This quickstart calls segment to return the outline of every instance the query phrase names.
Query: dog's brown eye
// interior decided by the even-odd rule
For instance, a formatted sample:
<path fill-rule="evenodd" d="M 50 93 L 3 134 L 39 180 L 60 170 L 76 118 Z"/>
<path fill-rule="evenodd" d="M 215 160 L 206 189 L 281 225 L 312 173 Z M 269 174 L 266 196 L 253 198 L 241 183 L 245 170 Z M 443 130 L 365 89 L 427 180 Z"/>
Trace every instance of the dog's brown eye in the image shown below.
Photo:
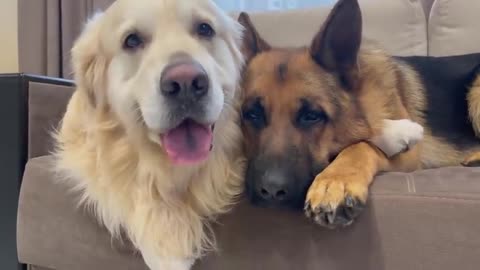
<path fill-rule="evenodd" d="M 327 118 L 326 114 L 322 111 L 317 110 L 313 110 L 306 108 L 302 108 L 299 112 L 297 116 L 297 125 L 301 128 L 309 128 L 318 123 L 324 122 L 328 119 Z"/>
<path fill-rule="evenodd" d="M 143 46 L 144 42 L 140 35 L 136 33 L 131 33 L 133 34 L 130 34 L 126 37 L 124 42 L 123 47 L 128 50 L 133 50 Z"/>
<path fill-rule="evenodd" d="M 260 103 L 256 102 L 254 105 L 249 108 L 243 110 L 242 113 L 242 117 L 243 121 L 249 122 L 252 126 L 258 129 L 260 129 L 266 125 L 266 120 L 265 113 L 263 107 Z"/>
<path fill-rule="evenodd" d="M 197 33 L 200 37 L 207 38 L 211 38 L 215 36 L 215 32 L 211 25 L 207 23 L 199 23 L 197 27 Z"/>

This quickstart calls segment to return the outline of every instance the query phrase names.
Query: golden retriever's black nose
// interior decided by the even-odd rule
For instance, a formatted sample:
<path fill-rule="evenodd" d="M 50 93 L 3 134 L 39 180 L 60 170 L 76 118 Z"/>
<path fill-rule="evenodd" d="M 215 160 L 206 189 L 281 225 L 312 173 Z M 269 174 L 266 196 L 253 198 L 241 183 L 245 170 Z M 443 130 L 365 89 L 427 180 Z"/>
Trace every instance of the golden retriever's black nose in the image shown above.
<path fill-rule="evenodd" d="M 209 85 L 209 79 L 205 71 L 201 65 L 194 62 L 182 62 L 178 63 L 172 64 L 165 68 L 161 77 L 161 91 L 165 96 L 186 98 L 190 97 L 199 98 L 206 95 L 208 93 Z"/>

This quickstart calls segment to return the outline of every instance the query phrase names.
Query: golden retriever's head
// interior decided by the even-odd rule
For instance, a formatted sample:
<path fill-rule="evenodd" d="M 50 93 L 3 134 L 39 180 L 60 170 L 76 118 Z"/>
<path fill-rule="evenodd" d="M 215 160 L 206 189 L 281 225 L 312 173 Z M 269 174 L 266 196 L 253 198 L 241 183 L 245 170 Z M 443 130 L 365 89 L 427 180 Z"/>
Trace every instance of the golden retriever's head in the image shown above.
<path fill-rule="evenodd" d="M 243 51 L 247 59 L 243 83 L 242 126 L 244 132 L 248 165 L 246 180 L 247 193 L 253 202 L 262 205 L 271 205 L 303 207 L 306 191 L 317 174 L 323 170 L 345 146 L 368 137 L 370 132 L 358 101 L 361 85 L 357 71 L 357 61 L 361 37 L 361 15 L 357 0 L 341 0 L 337 4 L 319 32 L 314 37 L 309 47 L 292 49 L 274 48 L 262 39 L 250 21 L 248 15 L 242 14 L 238 20 L 246 27 Z"/>
<path fill-rule="evenodd" d="M 239 47 L 241 36 L 241 26 L 234 20 L 225 15 L 214 3 L 208 0 L 118 0 L 105 12 L 92 19 L 76 43 L 72 51 L 75 76 L 79 89 L 87 94 L 91 104 L 95 110 L 107 110 L 119 121 L 129 136 L 145 135 L 156 144 L 161 145 L 173 163 L 197 163 L 206 159 L 214 141 L 213 129 L 225 106 L 231 106 L 243 59 Z M 221 125 L 217 124 L 216 128 L 221 129 Z"/>

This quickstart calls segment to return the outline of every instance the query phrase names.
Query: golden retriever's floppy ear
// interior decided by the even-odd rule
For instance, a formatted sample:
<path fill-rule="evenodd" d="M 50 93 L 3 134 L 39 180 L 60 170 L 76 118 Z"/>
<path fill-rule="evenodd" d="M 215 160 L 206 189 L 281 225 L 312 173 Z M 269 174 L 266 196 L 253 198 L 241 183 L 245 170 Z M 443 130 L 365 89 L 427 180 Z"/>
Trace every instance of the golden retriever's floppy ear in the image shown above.
<path fill-rule="evenodd" d="M 227 31 L 226 35 L 226 39 L 227 45 L 233 56 L 235 63 L 236 67 L 241 67 L 244 63 L 244 56 L 241 50 L 243 39 L 243 26 L 233 18 L 225 15 L 224 14 L 223 23 L 228 26 L 229 31 Z M 223 15 L 223 12 L 219 13 Z"/>
<path fill-rule="evenodd" d="M 313 59 L 324 69 L 337 75 L 341 83 L 348 89 L 355 88 L 358 73 L 357 68 L 357 59 L 361 43 L 362 33 L 362 19 L 360 7 L 357 0 L 339 0 L 334 7 L 319 33 L 315 37 L 311 45 L 310 52 Z"/>
<path fill-rule="evenodd" d="M 72 59 L 75 81 L 76 82 L 78 91 L 84 91 L 93 107 L 98 107 L 106 105 L 106 70 L 108 65 L 106 56 L 102 48 L 100 32 L 103 19 L 103 13 L 98 13 L 88 22 L 80 36 L 76 41 L 72 49 Z"/>
<path fill-rule="evenodd" d="M 248 61 L 256 55 L 261 52 L 270 50 L 271 46 L 263 39 L 261 37 L 252 23 L 248 14 L 243 11 L 239 16 L 238 21 L 244 28 L 242 51 L 246 60 Z"/>

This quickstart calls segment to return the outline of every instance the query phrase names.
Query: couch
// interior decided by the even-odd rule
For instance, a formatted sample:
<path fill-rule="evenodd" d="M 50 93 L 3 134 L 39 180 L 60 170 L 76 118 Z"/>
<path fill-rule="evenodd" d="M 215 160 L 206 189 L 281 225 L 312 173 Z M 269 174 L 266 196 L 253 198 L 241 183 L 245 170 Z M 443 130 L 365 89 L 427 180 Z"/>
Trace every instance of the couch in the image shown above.
<path fill-rule="evenodd" d="M 345 229 L 329 230 L 314 225 L 299 212 L 255 208 L 243 201 L 230 213 L 223 216 L 213 225 L 219 247 L 218 251 L 210 253 L 195 265 L 196 270 L 316 269 L 363 270 L 423 270 L 480 269 L 480 168 L 449 167 L 408 173 L 387 173 L 378 176 L 371 188 L 371 196 L 367 209 L 353 225 Z M 111 239 L 105 229 L 98 225 L 86 210 L 76 205 L 76 194 L 69 192 L 68 187 L 56 180 L 50 169 L 52 158 L 49 154 L 53 143 L 48 133 L 58 124 L 74 87 L 72 83 L 53 79 L 43 80 L 25 75 L 19 75 L 26 84 L 23 94 L 17 97 L 22 108 L 22 117 L 15 119 L 20 135 L 12 143 L 17 144 L 22 157 L 18 157 L 18 170 L 24 170 L 22 162 L 26 162 L 19 198 L 17 228 L 17 248 L 19 261 L 33 270 L 136 270 L 147 269 L 138 253 L 132 248 L 127 239 L 120 241 Z M 480 52 L 480 37 L 478 17 L 480 2 L 469 0 L 360 0 L 364 16 L 365 36 L 378 41 L 392 55 L 421 55 L 442 56 Z M 253 14 L 252 18 L 261 33 L 270 43 L 281 46 L 295 46 L 307 44 L 332 7 L 323 6 L 314 9 Z"/>

